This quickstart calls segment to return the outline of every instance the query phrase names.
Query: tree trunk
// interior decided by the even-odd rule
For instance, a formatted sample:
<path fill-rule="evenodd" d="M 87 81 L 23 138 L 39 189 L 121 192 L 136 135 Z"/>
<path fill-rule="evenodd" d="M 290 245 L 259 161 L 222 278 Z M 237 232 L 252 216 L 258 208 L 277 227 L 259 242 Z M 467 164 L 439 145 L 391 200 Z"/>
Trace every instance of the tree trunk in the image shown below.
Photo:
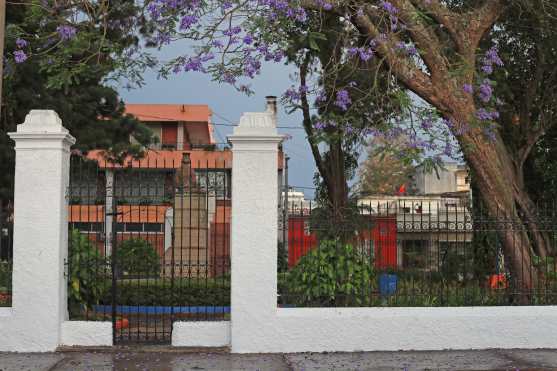
<path fill-rule="evenodd" d="M 505 256 L 510 266 L 513 286 L 522 293 L 528 293 L 536 287 L 537 277 L 532 258 L 534 253 L 528 230 L 529 225 L 535 229 L 535 225 L 528 224 L 534 217 L 532 213 L 520 213 L 519 209 L 523 211 L 527 195 L 519 185 L 519 178 L 513 166 L 512 159 L 498 135 L 495 141 L 491 141 L 482 134 L 473 130 L 458 137 L 466 159 L 474 173 L 474 179 L 481 194 L 476 196 L 482 197 L 491 217 L 495 218 L 498 233 L 501 239 Z M 540 245 L 538 255 L 546 255 L 545 245 Z M 539 238 L 539 231 L 535 231 L 534 238 Z"/>

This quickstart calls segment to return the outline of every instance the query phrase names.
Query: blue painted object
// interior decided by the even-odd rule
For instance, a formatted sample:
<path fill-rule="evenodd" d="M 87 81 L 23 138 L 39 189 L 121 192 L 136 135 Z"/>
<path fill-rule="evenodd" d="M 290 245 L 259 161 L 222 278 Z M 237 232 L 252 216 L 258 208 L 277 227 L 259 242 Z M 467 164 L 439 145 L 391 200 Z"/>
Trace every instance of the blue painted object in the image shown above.
<path fill-rule="evenodd" d="M 167 306 L 123 306 L 119 305 L 115 307 L 117 315 L 136 314 L 148 314 L 152 315 L 171 314 L 217 314 L 230 313 L 230 306 L 173 306 L 175 307 Z M 111 313 L 113 307 L 109 305 L 94 305 L 93 307 L 96 312 L 103 313 Z"/>
<path fill-rule="evenodd" d="M 388 274 L 384 273 L 379 275 L 379 290 L 381 295 L 384 296 L 389 296 L 395 294 L 397 287 L 398 278 L 397 275 L 393 274 Z"/>

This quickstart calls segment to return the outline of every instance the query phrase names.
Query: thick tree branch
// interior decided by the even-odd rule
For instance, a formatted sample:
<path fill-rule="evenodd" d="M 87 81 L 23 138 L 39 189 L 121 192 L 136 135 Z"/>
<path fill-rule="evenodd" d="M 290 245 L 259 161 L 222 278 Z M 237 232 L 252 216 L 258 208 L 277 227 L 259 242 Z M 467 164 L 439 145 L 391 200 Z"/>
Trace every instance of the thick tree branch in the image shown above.
<path fill-rule="evenodd" d="M 302 88 L 301 95 L 301 104 L 303 116 L 303 124 L 314 159 L 319 172 L 326 182 L 329 175 L 327 169 L 324 165 L 323 159 L 320 152 L 317 144 L 314 139 L 315 135 L 314 130 L 312 126 L 311 119 L 310 106 L 308 100 L 306 91 Z M 306 86 L 307 77 L 309 65 L 311 58 L 308 52 L 300 66 L 300 82 L 301 86 Z"/>
<path fill-rule="evenodd" d="M 434 83 L 438 81 L 443 81 L 448 78 L 448 67 L 446 59 L 443 56 L 441 43 L 434 31 L 426 26 L 418 15 L 418 11 L 410 0 L 392 0 L 392 2 L 399 10 L 399 14 L 400 18 L 404 23 L 418 49 L 423 60 L 431 74 L 431 78 Z"/>
<path fill-rule="evenodd" d="M 465 44 L 466 49 L 475 54 L 475 50 L 479 47 L 479 43 L 484 35 L 493 25 L 502 13 L 504 8 L 503 0 L 485 0 L 484 5 L 473 11 L 466 14 L 462 19 L 468 25 L 462 35 L 468 39 L 468 45 Z"/>

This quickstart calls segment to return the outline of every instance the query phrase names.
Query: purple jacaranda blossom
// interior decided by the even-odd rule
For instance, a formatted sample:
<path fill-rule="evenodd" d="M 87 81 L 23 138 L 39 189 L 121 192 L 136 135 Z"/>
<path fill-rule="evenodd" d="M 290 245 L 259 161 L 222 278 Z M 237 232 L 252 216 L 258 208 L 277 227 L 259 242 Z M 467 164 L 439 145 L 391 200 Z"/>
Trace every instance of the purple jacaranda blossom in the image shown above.
<path fill-rule="evenodd" d="M 380 6 L 389 13 L 393 15 L 398 13 L 398 9 L 391 3 L 388 1 L 381 1 Z"/>
<path fill-rule="evenodd" d="M 223 81 L 230 84 L 234 84 L 236 81 L 236 79 L 233 75 L 229 73 L 225 73 L 223 76 Z"/>
<path fill-rule="evenodd" d="M 372 58 L 374 55 L 373 50 L 369 48 L 359 47 L 352 47 L 347 50 L 348 55 L 352 57 L 356 56 L 357 55 L 361 60 L 365 62 Z"/>
<path fill-rule="evenodd" d="M 391 31 L 395 32 L 398 28 L 398 18 L 395 16 L 391 15 L 390 17 L 390 21 Z"/>
<path fill-rule="evenodd" d="M 307 19 L 307 14 L 305 10 L 305 9 L 300 7 L 300 8 L 297 9 L 295 17 L 296 21 L 303 22 L 305 22 Z"/>
<path fill-rule="evenodd" d="M 425 117 L 421 122 L 421 126 L 423 128 L 421 129 L 428 130 L 432 128 L 434 123 L 433 124 L 433 119 L 431 116 L 427 116 L 429 117 Z"/>
<path fill-rule="evenodd" d="M 198 22 L 198 18 L 196 16 L 192 15 L 186 15 L 181 19 L 180 26 L 180 30 L 183 31 L 188 30 L 190 27 Z"/>
<path fill-rule="evenodd" d="M 359 48 L 359 56 L 361 60 L 365 62 L 372 58 L 374 55 L 373 50 L 366 48 Z"/>
<path fill-rule="evenodd" d="M 484 59 L 484 64 L 489 64 L 493 65 L 493 64 L 501 68 L 504 64 L 502 60 L 498 54 L 498 49 L 496 46 L 492 46 L 487 52 Z"/>
<path fill-rule="evenodd" d="M 188 72 L 189 71 L 205 72 L 205 69 L 202 62 L 200 57 L 196 56 L 197 57 L 192 57 L 188 59 L 184 65 L 184 71 Z"/>
<path fill-rule="evenodd" d="M 17 38 L 15 42 L 17 47 L 21 49 L 26 47 L 28 46 L 28 42 L 26 40 L 19 38 Z"/>
<path fill-rule="evenodd" d="M 243 39 L 243 43 L 249 45 L 253 43 L 253 37 L 251 35 L 247 34 L 246 34 Z"/>
<path fill-rule="evenodd" d="M 327 126 L 328 125 L 324 122 L 322 121 L 318 121 L 314 123 L 313 127 L 317 130 L 322 130 L 326 128 Z"/>
<path fill-rule="evenodd" d="M 479 88 L 480 93 L 480 99 L 485 103 L 489 102 L 491 99 L 493 94 L 493 90 L 491 84 L 491 82 L 487 79 L 485 79 L 482 83 Z"/>
<path fill-rule="evenodd" d="M 74 27 L 69 25 L 59 25 L 56 29 L 57 32 L 59 36 L 62 41 L 66 41 L 70 40 L 74 38 L 78 30 Z"/>
<path fill-rule="evenodd" d="M 234 26 L 224 31 L 223 32 L 224 35 L 228 36 L 232 36 L 238 34 L 242 31 L 242 28 L 239 26 Z"/>
<path fill-rule="evenodd" d="M 483 73 L 489 75 L 493 73 L 493 66 L 488 64 L 484 65 L 483 65 L 481 69 Z"/>
<path fill-rule="evenodd" d="M 497 111 L 489 111 L 484 108 L 481 108 L 476 111 L 476 116 L 479 120 L 484 121 L 492 121 L 497 120 L 500 116 L 499 112 Z"/>
<path fill-rule="evenodd" d="M 26 54 L 23 50 L 17 50 L 13 52 L 15 62 L 18 63 L 23 63 L 28 58 Z"/>
<path fill-rule="evenodd" d="M 320 90 L 322 91 L 319 91 L 316 97 L 316 103 L 321 103 L 326 101 L 327 100 L 327 96 L 325 91 L 324 90 Z"/>
<path fill-rule="evenodd" d="M 469 94 L 473 94 L 474 90 L 472 85 L 470 84 L 464 84 L 463 86 L 463 90 L 464 92 Z"/>
<path fill-rule="evenodd" d="M 221 6 L 223 10 L 226 10 L 232 8 L 233 5 L 232 2 L 228 1 L 224 1 Z"/>
<path fill-rule="evenodd" d="M 403 41 L 399 42 L 394 46 L 399 50 L 411 56 L 413 56 L 417 54 L 417 49 L 413 44 L 407 45 Z"/>
<path fill-rule="evenodd" d="M 355 132 L 355 131 L 354 127 L 349 124 L 347 124 L 344 128 L 345 133 L 347 134 L 351 134 Z"/>
<path fill-rule="evenodd" d="M 284 53 L 281 51 L 277 51 L 274 56 L 273 60 L 275 61 L 273 62 L 280 62 L 284 57 Z"/>
<path fill-rule="evenodd" d="M 283 96 L 287 99 L 294 102 L 298 101 L 300 98 L 301 97 L 299 91 L 293 87 L 290 87 L 290 88 L 286 90 Z"/>
<path fill-rule="evenodd" d="M 221 42 L 223 41 L 217 40 L 213 40 L 211 44 L 215 47 L 219 48 L 223 48 L 224 46 L 225 45 Z"/>
<path fill-rule="evenodd" d="M 444 155 L 448 157 L 451 157 L 452 155 L 452 147 L 450 142 L 447 142 L 445 145 L 443 152 Z"/>
<path fill-rule="evenodd" d="M 352 102 L 350 98 L 350 96 L 347 90 L 343 89 L 342 89 L 338 91 L 336 95 L 336 99 L 334 103 L 335 105 L 345 111 L 349 108 L 348 107 Z"/>

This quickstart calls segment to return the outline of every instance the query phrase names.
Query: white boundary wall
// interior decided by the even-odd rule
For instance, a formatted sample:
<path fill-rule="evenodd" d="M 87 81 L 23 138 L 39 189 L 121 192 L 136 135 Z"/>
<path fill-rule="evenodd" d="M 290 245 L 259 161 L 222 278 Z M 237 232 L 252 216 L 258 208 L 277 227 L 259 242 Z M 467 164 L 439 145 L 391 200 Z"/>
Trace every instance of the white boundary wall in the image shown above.
<path fill-rule="evenodd" d="M 233 353 L 267 352 L 411 350 L 507 348 L 557 348 L 557 307 L 374 308 L 277 308 L 277 176 L 277 147 L 282 138 L 277 134 L 273 113 L 245 113 L 231 137 L 234 165 L 231 249 L 232 271 L 231 322 L 175 322 L 173 329 L 172 346 L 230 346 Z M 54 351 L 59 345 L 112 346 L 112 323 L 106 322 L 68 321 L 66 283 L 64 276 L 64 261 L 67 255 L 67 202 L 66 191 L 69 178 L 69 149 L 74 141 L 53 111 L 32 111 L 16 132 L 9 135 L 16 141 L 16 164 L 14 245 L 13 308 L 0 308 L 0 351 L 22 351 L 33 352 Z"/>
<path fill-rule="evenodd" d="M 277 308 L 277 237 L 277 174 L 276 169 L 277 147 L 281 137 L 277 135 L 272 113 L 246 113 L 230 139 L 233 145 L 231 257 L 232 267 L 231 350 L 236 353 L 271 352 L 414 350 L 506 348 L 557 348 L 557 307 L 471 307 L 449 308 Z"/>

